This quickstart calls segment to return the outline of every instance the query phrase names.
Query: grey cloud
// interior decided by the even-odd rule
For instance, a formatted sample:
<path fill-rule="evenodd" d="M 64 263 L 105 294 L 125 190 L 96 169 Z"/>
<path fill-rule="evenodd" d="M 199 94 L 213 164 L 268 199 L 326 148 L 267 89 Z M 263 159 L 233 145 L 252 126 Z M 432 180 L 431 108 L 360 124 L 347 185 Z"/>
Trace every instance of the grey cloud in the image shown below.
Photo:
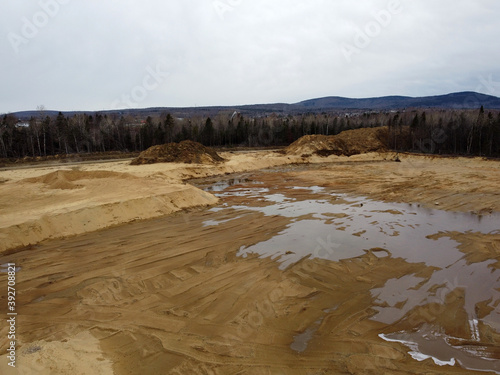
<path fill-rule="evenodd" d="M 498 95 L 481 82 L 481 77 L 492 77 L 492 81 L 500 81 L 498 40 L 500 3 L 493 0 L 461 1 L 399 0 L 400 13 L 391 13 L 390 9 L 398 0 L 363 0 L 354 2 L 345 0 L 312 0 L 307 2 L 295 0 L 239 0 L 115 1 L 41 0 L 28 3 L 6 0 L 0 13 L 0 46 L 2 53 L 0 64 L 0 112 L 33 109 L 42 104 L 51 109 L 70 110 L 94 110 L 109 109 L 124 95 L 137 94 L 134 103 L 141 107 L 162 106 L 223 105 L 271 102 L 293 102 L 309 98 L 330 95 L 361 97 L 397 94 L 414 96 L 440 94 L 454 91 L 475 90 Z M 144 93 L 142 89 L 150 68 L 161 62 L 169 76 Z M 15 49 L 13 34 L 25 39 Z M 345 46 L 354 52 L 346 58 Z M 37 25 L 31 31 L 26 21 Z M 46 25 L 40 12 L 46 13 Z M 30 31 L 35 35 L 24 35 Z"/>

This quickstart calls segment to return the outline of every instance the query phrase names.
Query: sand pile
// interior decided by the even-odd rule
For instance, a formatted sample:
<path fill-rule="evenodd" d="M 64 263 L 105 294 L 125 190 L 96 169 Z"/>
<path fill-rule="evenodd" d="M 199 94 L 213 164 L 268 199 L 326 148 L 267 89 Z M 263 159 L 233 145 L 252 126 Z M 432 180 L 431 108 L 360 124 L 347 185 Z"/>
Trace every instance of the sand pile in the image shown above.
<path fill-rule="evenodd" d="M 48 185 L 49 188 L 56 189 L 64 189 L 62 190 L 76 189 L 81 187 L 70 180 L 76 181 L 74 179 L 68 178 L 71 171 L 56 171 L 40 177 L 26 179 L 26 182 L 37 183 L 42 183 Z"/>
<path fill-rule="evenodd" d="M 341 155 L 342 153 L 343 145 L 340 145 L 340 142 L 335 142 L 334 136 L 316 135 L 307 135 L 302 137 L 290 145 L 285 149 L 286 154 L 290 155 L 305 156 L 309 156 L 313 154 L 323 154 L 327 149 L 330 154 L 334 154 Z"/>
<path fill-rule="evenodd" d="M 365 128 L 345 131 L 335 136 L 315 135 L 307 135 L 297 140 L 285 149 L 286 154 L 299 156 L 316 154 L 321 156 L 338 155 L 343 155 L 348 156 L 372 152 L 382 152 L 387 151 L 388 147 L 387 148 L 388 131 L 387 127 L 380 127 L 376 128 Z"/>
<path fill-rule="evenodd" d="M 217 202 L 216 197 L 191 185 L 167 181 L 163 178 L 146 177 L 141 178 L 128 173 L 105 170 L 59 170 L 44 175 L 22 179 L 0 185 L 0 206 L 2 210 L 0 217 L 0 252 L 18 247 L 28 246 L 50 238 L 61 238 L 98 230 L 138 220 L 146 220 L 163 216 L 188 208 L 211 205 Z M 98 166 L 105 169 L 108 165 Z"/>
<path fill-rule="evenodd" d="M 171 163 L 175 162 L 179 163 L 212 164 L 224 161 L 213 149 L 206 147 L 199 143 L 187 140 L 179 143 L 172 143 L 154 146 L 141 153 L 138 158 L 134 159 L 130 164 L 135 165 L 161 163 Z"/>
<path fill-rule="evenodd" d="M 25 179 L 26 182 L 35 183 L 41 183 L 45 184 L 52 189 L 60 189 L 65 190 L 82 188 L 83 186 L 75 183 L 76 181 L 88 179 L 94 179 L 117 178 L 125 179 L 136 178 L 135 176 L 129 174 L 106 171 L 88 171 L 90 172 L 74 170 L 60 170 L 38 177 Z"/>

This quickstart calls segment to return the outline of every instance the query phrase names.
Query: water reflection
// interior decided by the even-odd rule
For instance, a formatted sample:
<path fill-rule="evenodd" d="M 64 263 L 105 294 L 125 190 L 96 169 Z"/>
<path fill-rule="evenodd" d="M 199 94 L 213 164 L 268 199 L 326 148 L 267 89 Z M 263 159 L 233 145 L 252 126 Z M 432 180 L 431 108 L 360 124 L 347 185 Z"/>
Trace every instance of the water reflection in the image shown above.
<path fill-rule="evenodd" d="M 216 192 L 220 198 L 241 197 L 253 197 L 260 204 L 233 205 L 225 207 L 242 211 L 256 211 L 269 216 L 278 215 L 291 218 L 292 222 L 281 232 L 269 240 L 240 248 L 238 255 L 244 257 L 250 254 L 257 254 L 277 260 L 283 270 L 305 257 L 320 258 L 335 261 L 357 257 L 374 248 L 382 249 L 376 255 L 402 258 L 411 263 L 424 263 L 435 270 L 427 279 L 413 275 L 407 275 L 399 279 L 389 280 L 384 287 L 371 290 L 377 305 L 372 308 L 377 312 L 373 319 L 388 324 L 393 324 L 417 307 L 431 304 L 442 305 L 449 294 L 456 290 L 463 290 L 465 294 L 464 306 L 470 327 L 470 342 L 481 342 L 478 324 L 486 324 L 500 332 L 500 313 L 497 307 L 500 300 L 500 271 L 490 267 L 494 260 L 469 264 L 458 248 L 458 243 L 452 239 L 451 232 L 494 234 L 500 233 L 500 215 L 495 214 L 484 216 L 423 208 L 416 205 L 379 202 L 362 197 L 353 197 L 328 191 L 318 186 L 296 186 L 274 192 L 272 188 L 261 186 L 255 187 L 258 176 L 250 183 L 240 182 L 217 185 L 227 187 Z M 426 329 L 415 332 L 406 332 L 380 336 L 389 341 L 400 341 L 409 347 L 415 359 L 433 358 L 436 363 L 452 365 L 456 361 L 467 368 L 494 371 L 498 371 L 499 362 L 488 357 L 477 345 L 472 349 L 450 343 L 449 338 L 437 329 Z M 317 327 L 312 327 L 296 337 L 292 350 L 303 351 Z M 481 318 L 477 316 L 476 305 L 489 300 L 490 313 Z M 295 194 L 297 190 L 303 190 L 302 199 L 297 199 Z M 439 233 L 438 237 L 430 238 Z"/>

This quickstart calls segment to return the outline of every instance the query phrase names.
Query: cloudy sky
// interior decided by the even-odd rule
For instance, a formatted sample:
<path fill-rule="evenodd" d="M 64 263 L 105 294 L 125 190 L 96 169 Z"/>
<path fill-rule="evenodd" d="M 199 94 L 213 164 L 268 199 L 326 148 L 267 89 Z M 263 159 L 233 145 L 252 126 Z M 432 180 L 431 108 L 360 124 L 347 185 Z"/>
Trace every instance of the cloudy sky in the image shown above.
<path fill-rule="evenodd" d="M 390 95 L 424 96 L 469 90 L 500 96 L 500 0 L 223 0 L 33 0 L 29 1 L 3 0 L 0 13 L 0 113 L 34 109 L 40 105 L 56 110 L 98 110 L 133 107 L 230 105 L 281 102 L 292 103 L 307 99 L 326 96 L 367 97 Z"/>

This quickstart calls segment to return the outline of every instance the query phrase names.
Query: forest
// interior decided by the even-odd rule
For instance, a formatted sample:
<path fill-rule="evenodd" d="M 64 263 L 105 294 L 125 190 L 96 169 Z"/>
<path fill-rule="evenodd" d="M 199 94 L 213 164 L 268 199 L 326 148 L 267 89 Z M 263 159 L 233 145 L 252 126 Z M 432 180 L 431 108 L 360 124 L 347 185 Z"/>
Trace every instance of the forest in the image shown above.
<path fill-rule="evenodd" d="M 170 113 L 163 113 L 156 117 L 138 118 L 97 113 L 91 114 L 78 114 L 68 117 L 61 113 L 54 117 L 46 116 L 43 111 L 23 123 L 11 114 L 4 115 L 0 123 L 0 157 L 11 159 L 45 157 L 51 155 L 90 153 L 115 151 L 126 152 L 138 152 L 158 144 L 191 140 L 213 147 L 271 147 L 286 146 L 302 136 L 312 134 L 334 135 L 346 130 L 368 127 L 388 126 L 390 131 L 387 143 L 394 151 L 436 154 L 471 155 L 491 157 L 500 157 L 500 111 L 489 111 L 482 108 L 475 110 L 412 110 L 381 112 L 331 113 L 292 115 L 269 115 L 250 118 L 237 113 L 222 112 L 213 117 L 174 118 Z"/>

